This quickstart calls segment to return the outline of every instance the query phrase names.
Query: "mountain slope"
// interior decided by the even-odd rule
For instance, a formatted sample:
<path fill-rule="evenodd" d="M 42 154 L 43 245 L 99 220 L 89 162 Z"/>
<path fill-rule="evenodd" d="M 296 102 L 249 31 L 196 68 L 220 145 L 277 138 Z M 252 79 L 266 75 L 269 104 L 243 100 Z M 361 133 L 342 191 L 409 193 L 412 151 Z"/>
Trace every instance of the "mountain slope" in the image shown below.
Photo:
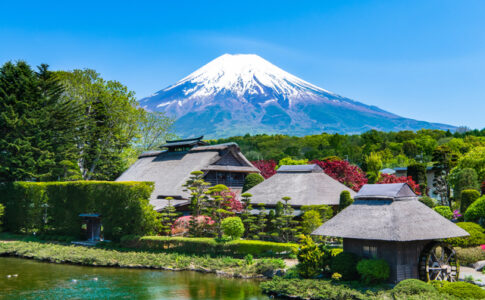
<path fill-rule="evenodd" d="M 387 131 L 398 130 L 417 130 L 422 128 L 445 129 L 454 129 L 454 126 L 432 123 L 405 118 L 385 111 L 374 106 L 370 106 L 338 95 L 311 84 L 275 66 L 257 55 L 233 55 L 225 54 L 215 59 L 178 82 L 148 97 L 141 99 L 140 103 L 144 108 L 154 111 L 163 111 L 176 118 L 176 132 L 183 137 L 197 136 L 202 134 L 212 138 L 236 135 L 264 133 L 281 133 L 295 135 L 317 134 L 322 132 L 359 133 L 372 129 Z"/>

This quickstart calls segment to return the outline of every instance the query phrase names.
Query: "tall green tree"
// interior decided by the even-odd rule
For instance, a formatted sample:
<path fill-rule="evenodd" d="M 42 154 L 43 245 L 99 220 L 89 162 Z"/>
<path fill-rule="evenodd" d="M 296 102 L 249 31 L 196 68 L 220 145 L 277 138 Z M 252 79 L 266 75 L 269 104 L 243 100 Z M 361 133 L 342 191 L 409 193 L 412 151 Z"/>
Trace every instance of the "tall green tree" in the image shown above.
<path fill-rule="evenodd" d="M 63 87 L 53 72 L 49 71 L 47 65 L 40 65 L 36 73 L 26 62 L 20 61 L 16 63 L 7 62 L 0 69 L 0 181 L 37 180 L 64 180 L 67 176 L 71 179 L 77 179 L 79 172 L 75 164 L 77 152 L 76 146 L 76 135 L 80 125 L 79 112 L 79 106 L 74 101 L 62 97 L 64 91 Z"/>
<path fill-rule="evenodd" d="M 77 102 L 82 108 L 82 125 L 78 131 L 77 139 L 78 157 L 77 162 L 83 179 L 89 180 L 93 179 L 108 180 L 114 179 L 128 166 L 128 158 L 133 155 L 132 146 L 135 138 L 139 137 L 140 124 L 146 117 L 146 113 L 139 105 L 132 91 L 129 91 L 127 87 L 116 81 L 106 81 L 94 70 L 86 69 L 67 72 L 58 72 L 57 76 L 61 81 L 65 89 L 63 95 L 64 99 Z"/>
<path fill-rule="evenodd" d="M 176 135 L 172 132 L 173 126 L 175 120 L 167 116 L 162 112 L 146 112 L 143 116 L 140 121 L 140 134 L 136 142 L 136 146 L 140 151 L 144 151 L 158 149 L 161 144 L 168 140 L 176 138 Z"/>

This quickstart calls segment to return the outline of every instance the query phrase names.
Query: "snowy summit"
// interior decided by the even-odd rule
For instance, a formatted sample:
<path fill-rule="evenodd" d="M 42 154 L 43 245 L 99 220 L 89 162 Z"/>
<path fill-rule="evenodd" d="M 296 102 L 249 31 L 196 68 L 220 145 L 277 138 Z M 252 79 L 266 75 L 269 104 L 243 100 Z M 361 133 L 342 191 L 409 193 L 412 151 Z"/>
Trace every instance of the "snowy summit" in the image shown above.
<path fill-rule="evenodd" d="M 194 136 L 202 134 L 211 137 L 220 137 L 250 133 L 283 133 L 295 135 L 313 134 L 322 132 L 359 133 L 372 129 L 385 130 L 398 130 L 428 128 L 452 129 L 452 126 L 417 121 L 400 117 L 373 106 L 366 105 L 330 92 L 305 81 L 281 69 L 255 54 L 223 54 L 176 83 L 146 98 L 140 100 L 140 104 L 148 110 L 163 111 L 177 119 L 176 126 L 177 132 L 182 136 Z"/>

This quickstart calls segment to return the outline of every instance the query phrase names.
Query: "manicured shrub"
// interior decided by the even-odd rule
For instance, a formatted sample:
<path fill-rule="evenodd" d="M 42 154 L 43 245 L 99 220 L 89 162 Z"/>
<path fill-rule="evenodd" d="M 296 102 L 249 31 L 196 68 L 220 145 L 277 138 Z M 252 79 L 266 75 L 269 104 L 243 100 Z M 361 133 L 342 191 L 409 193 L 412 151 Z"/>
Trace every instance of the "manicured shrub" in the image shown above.
<path fill-rule="evenodd" d="M 306 278 L 312 278 L 322 274 L 326 266 L 330 263 L 331 253 L 328 249 L 319 246 L 308 236 L 303 236 L 300 242 L 300 247 L 297 255 L 298 261 L 298 270 L 301 277 Z"/>
<path fill-rule="evenodd" d="M 433 198 L 427 196 L 423 196 L 419 198 L 419 201 L 426 205 L 427 206 L 431 208 L 435 207 L 436 205 L 435 199 L 434 201 Z"/>
<path fill-rule="evenodd" d="M 225 243 L 216 241 L 214 238 L 197 238 L 179 237 L 157 236 L 145 236 L 140 238 L 134 237 L 135 241 L 123 238 L 122 246 L 144 250 L 162 250 L 166 252 L 172 252 L 188 254 L 229 255 L 242 258 L 249 254 L 255 257 L 287 257 L 298 250 L 298 244 L 268 242 L 255 240 L 236 240 Z"/>
<path fill-rule="evenodd" d="M 485 290 L 473 284 L 465 282 L 447 282 L 438 290 L 442 293 L 446 293 L 460 298 L 461 299 L 485 299 Z"/>
<path fill-rule="evenodd" d="M 460 210 L 462 213 L 466 211 L 469 206 L 480 197 L 480 193 L 477 190 L 473 189 L 467 189 L 462 191 L 461 195 Z"/>
<path fill-rule="evenodd" d="M 465 212 L 464 217 L 465 217 L 465 221 L 478 222 L 485 220 L 485 196 L 482 196 L 474 201 L 467 209 Z"/>
<path fill-rule="evenodd" d="M 356 255 L 352 253 L 346 252 L 342 252 L 331 258 L 330 268 L 332 273 L 338 273 L 342 275 L 342 279 L 348 281 L 358 279 L 359 275 L 356 268 L 358 262 L 360 258 Z"/>
<path fill-rule="evenodd" d="M 250 173 L 252 174 L 248 174 L 245 178 L 242 191 L 243 193 L 247 191 L 253 187 L 264 181 L 264 177 L 257 173 Z"/>
<path fill-rule="evenodd" d="M 434 210 L 441 215 L 447 219 L 451 220 L 453 217 L 453 213 L 450 208 L 451 207 L 445 206 L 437 206 L 432 209 Z"/>
<path fill-rule="evenodd" d="M 350 192 L 345 190 L 340 193 L 339 208 L 338 207 L 339 211 L 340 211 L 352 204 L 354 201 L 351 197 Z"/>
<path fill-rule="evenodd" d="M 123 235 L 136 234 L 143 235 L 156 233 L 160 225 L 157 219 L 157 214 L 149 203 L 149 198 L 153 189 L 153 182 L 118 182 L 96 181 L 74 181 L 72 182 L 16 182 L 0 185 L 0 192 L 6 210 L 5 227 L 8 231 L 28 233 L 34 232 L 73 236 L 80 237 L 82 221 L 78 214 L 85 213 L 101 213 L 104 236 L 106 239 L 117 240 Z"/>
<path fill-rule="evenodd" d="M 418 295 L 427 292 L 436 293 L 437 291 L 435 287 L 427 283 L 417 279 L 407 279 L 400 282 L 392 289 L 392 293 L 395 294 Z"/>
<path fill-rule="evenodd" d="M 222 230 L 224 234 L 224 235 L 228 236 L 233 240 L 241 238 L 243 234 L 245 229 L 242 220 L 238 217 L 228 217 L 224 219 L 223 218 L 221 225 Z"/>
<path fill-rule="evenodd" d="M 362 281 L 367 284 L 377 284 L 385 281 L 389 278 L 390 274 L 390 269 L 388 264 L 385 260 L 379 259 L 364 259 L 359 261 L 356 267 L 357 271 L 361 276 Z"/>
<path fill-rule="evenodd" d="M 445 239 L 445 243 L 446 242 L 454 246 L 461 247 L 471 247 L 480 245 L 485 244 L 485 232 L 484 228 L 479 225 L 475 223 L 469 222 L 460 222 L 455 224 L 457 225 L 466 231 L 470 234 L 470 236 L 464 237 L 460 237 Z"/>
<path fill-rule="evenodd" d="M 224 249 L 225 253 L 230 254 L 236 256 L 244 256 L 248 254 L 252 254 L 256 257 L 268 257 L 281 256 L 288 257 L 292 255 L 297 252 L 298 248 L 298 244 L 290 243 L 280 243 L 263 241 L 253 240 L 237 240 L 229 242 L 224 245 Z"/>

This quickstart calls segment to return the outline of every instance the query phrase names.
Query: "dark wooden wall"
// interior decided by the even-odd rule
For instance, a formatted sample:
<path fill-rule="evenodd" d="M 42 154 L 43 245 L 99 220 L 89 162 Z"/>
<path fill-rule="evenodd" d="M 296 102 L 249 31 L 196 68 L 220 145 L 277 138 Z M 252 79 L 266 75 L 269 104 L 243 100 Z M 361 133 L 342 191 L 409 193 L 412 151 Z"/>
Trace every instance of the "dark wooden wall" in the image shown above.
<path fill-rule="evenodd" d="M 389 264 L 391 271 L 389 281 L 395 283 L 410 278 L 419 278 L 419 272 L 418 267 L 420 254 L 423 249 L 430 241 L 391 242 L 390 241 L 370 240 L 348 239 L 344 239 L 344 251 L 353 253 L 364 258 L 364 254 L 363 250 L 364 246 L 377 246 L 377 258 L 386 260 Z"/>

